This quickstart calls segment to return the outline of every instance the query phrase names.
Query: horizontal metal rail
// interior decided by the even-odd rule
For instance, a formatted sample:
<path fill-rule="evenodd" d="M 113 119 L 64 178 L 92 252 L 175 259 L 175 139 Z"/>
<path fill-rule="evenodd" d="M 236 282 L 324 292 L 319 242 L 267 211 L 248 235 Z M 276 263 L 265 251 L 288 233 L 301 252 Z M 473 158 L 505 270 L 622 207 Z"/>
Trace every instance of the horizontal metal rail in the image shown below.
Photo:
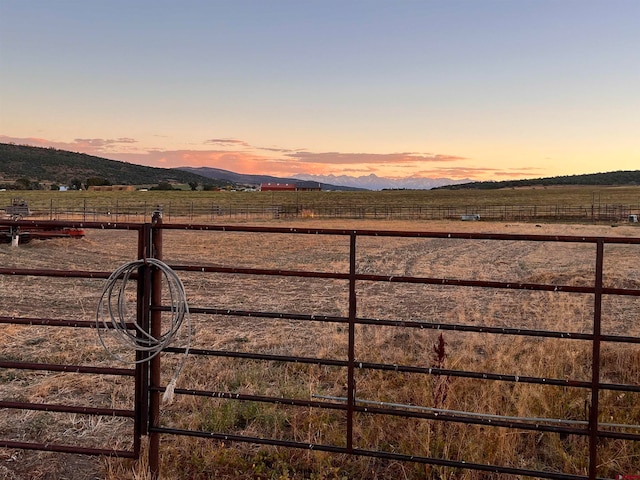
<path fill-rule="evenodd" d="M 484 419 L 499 420 L 521 421 L 532 422 L 536 424 L 543 423 L 547 423 L 563 425 L 580 425 L 587 426 L 589 422 L 582 420 L 573 420 L 550 418 L 528 417 L 518 417 L 503 415 L 491 414 L 427 407 L 414 405 L 377 401 L 356 398 L 355 402 L 365 405 L 373 405 L 383 407 L 388 407 L 402 409 L 412 409 L 439 414 L 447 414 Z M 615 424 L 607 423 L 599 423 L 601 427 L 636 429 L 640 430 L 640 425 Z M 349 398 L 332 396 L 312 394 L 312 398 L 341 401 L 346 402 Z"/>
<path fill-rule="evenodd" d="M 139 231 L 143 229 L 144 223 L 138 223 L 116 222 L 67 221 L 45 220 L 28 220 L 24 219 L 16 220 L 12 220 L 0 219 L 0 226 L 35 227 L 47 227 L 51 228 L 62 227 L 83 229 L 120 230 L 130 230 Z"/>
<path fill-rule="evenodd" d="M 188 230 L 226 232 L 291 234 L 314 235 L 345 236 L 354 235 L 358 237 L 427 238 L 473 240 L 498 240 L 565 243 L 583 243 L 594 244 L 601 240 L 607 244 L 617 244 L 640 245 L 640 237 L 579 236 L 563 235 L 500 234 L 486 233 L 427 231 L 406 231 L 384 230 L 355 229 L 315 228 L 289 227 L 277 227 L 234 225 L 164 223 L 161 227 L 153 227 L 154 229 L 173 230 Z"/>
<path fill-rule="evenodd" d="M 0 361 L 0 368 L 27 370 L 44 371 L 58 372 L 79 373 L 123 376 L 135 376 L 135 370 L 131 369 L 121 368 L 101 367 L 82 365 L 54 364 L 15 361 Z"/>
<path fill-rule="evenodd" d="M 15 449 L 46 451 L 60 453 L 65 453 L 98 456 L 105 456 L 134 459 L 138 458 L 138 454 L 132 451 L 101 448 L 84 447 L 72 445 L 66 445 L 45 443 L 27 442 L 4 440 L 0 440 L 0 447 Z"/>
<path fill-rule="evenodd" d="M 308 443 L 237 435 L 163 427 L 151 427 L 150 430 L 157 433 L 202 438 L 228 442 L 240 442 L 282 447 L 303 449 L 353 455 L 405 462 L 410 462 L 457 468 L 469 469 L 494 473 L 518 475 L 559 480 L 585 480 L 584 476 L 532 470 L 501 466 L 488 465 L 469 462 L 460 462 L 438 458 L 418 456 L 354 448 L 350 449 L 340 446 Z"/>
<path fill-rule="evenodd" d="M 81 406 L 50 404 L 26 402 L 4 401 L 0 401 L 0 408 L 41 411 L 50 412 L 71 413 L 103 416 L 124 417 L 133 418 L 136 413 L 132 410 Z"/>
<path fill-rule="evenodd" d="M 37 326 L 51 326 L 60 327 L 83 328 L 114 328 L 109 324 L 98 324 L 94 321 L 76 320 L 60 319 L 46 318 L 30 317 L 0 316 L 0 324 L 8 324 Z M 126 327 L 130 329 L 135 328 L 133 323 L 125 323 Z"/>
<path fill-rule="evenodd" d="M 590 389 L 592 386 L 590 381 L 584 381 L 527 376 L 523 376 L 512 374 L 501 374 L 437 368 L 366 362 L 357 361 L 353 367 L 360 370 L 373 370 L 432 375 L 437 376 L 446 376 L 527 384 L 533 384 Z M 188 353 L 194 355 L 233 358 L 256 361 L 270 361 L 287 363 L 316 365 L 321 366 L 346 367 L 350 366 L 348 360 L 268 354 L 249 352 L 244 352 L 190 348 Z M 601 389 L 606 390 L 633 392 L 640 392 L 640 385 L 601 383 Z M 170 353 L 184 354 L 186 349 L 178 347 L 167 347 L 163 352 Z"/>
<path fill-rule="evenodd" d="M 51 269 L 37 269 L 15 268 L 0 268 L 0 275 L 19 276 L 33 276 L 40 277 L 63 278 L 77 278 L 100 279 L 106 279 L 110 277 L 111 272 L 91 271 L 63 270 Z"/>

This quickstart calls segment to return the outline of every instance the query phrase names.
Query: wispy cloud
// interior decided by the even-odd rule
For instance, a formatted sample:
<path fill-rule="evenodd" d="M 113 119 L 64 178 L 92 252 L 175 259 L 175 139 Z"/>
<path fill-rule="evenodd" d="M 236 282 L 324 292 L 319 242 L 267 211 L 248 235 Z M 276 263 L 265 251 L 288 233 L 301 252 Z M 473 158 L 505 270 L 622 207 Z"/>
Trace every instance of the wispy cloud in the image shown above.
<path fill-rule="evenodd" d="M 108 139 L 92 138 L 94 139 L 86 139 L 76 138 L 73 143 L 80 145 L 86 145 L 97 148 L 101 148 L 108 147 L 121 144 L 125 144 L 138 143 L 135 139 L 130 138 Z"/>
<path fill-rule="evenodd" d="M 543 169 L 534 167 L 529 168 L 511 169 L 504 171 L 497 171 L 493 174 L 498 177 L 516 178 L 520 177 L 529 178 L 535 177 L 544 176 Z"/>
<path fill-rule="evenodd" d="M 295 150 L 283 148 L 271 147 L 253 147 L 259 150 L 272 152 L 285 153 L 289 153 L 298 151 L 300 150 Z"/>
<path fill-rule="evenodd" d="M 210 145 L 227 146 L 234 146 L 251 147 L 249 144 L 241 140 L 235 139 L 225 139 L 216 138 L 210 139 L 205 141 L 204 144 Z"/>
<path fill-rule="evenodd" d="M 452 155 L 428 154 L 408 152 L 402 153 L 375 154 L 371 153 L 348 153 L 332 152 L 316 153 L 305 151 L 288 154 L 287 156 L 293 158 L 302 163 L 311 163 L 341 165 L 368 164 L 390 165 L 401 164 L 413 164 L 427 162 L 449 162 L 463 160 L 466 158 Z"/>
<path fill-rule="evenodd" d="M 115 139 L 91 138 L 77 138 L 70 142 L 51 141 L 51 140 L 34 137 L 19 138 L 0 135 L 0 142 L 7 143 L 12 143 L 35 146 L 46 147 L 51 147 L 59 149 L 96 155 L 112 152 L 130 151 L 132 145 L 138 143 L 136 139 L 124 137 Z"/>
<path fill-rule="evenodd" d="M 457 167 L 450 167 L 446 168 L 438 167 L 430 169 L 424 169 L 412 172 L 411 177 L 428 178 L 448 178 L 459 179 L 468 178 L 476 180 L 492 178 L 497 177 L 514 178 L 530 177 L 540 170 L 536 167 L 516 169 L 501 170 L 496 168 L 484 167 L 478 167 L 461 166 Z"/>

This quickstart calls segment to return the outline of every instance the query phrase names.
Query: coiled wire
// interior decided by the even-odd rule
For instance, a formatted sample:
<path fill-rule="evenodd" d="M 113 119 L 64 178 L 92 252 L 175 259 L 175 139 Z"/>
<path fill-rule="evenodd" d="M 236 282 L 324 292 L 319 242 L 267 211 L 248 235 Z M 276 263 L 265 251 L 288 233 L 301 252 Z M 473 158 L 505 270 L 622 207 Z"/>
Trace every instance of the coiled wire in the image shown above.
<path fill-rule="evenodd" d="M 114 271 L 107 280 L 100 296 L 96 316 L 96 326 L 100 342 L 110 356 L 122 362 L 137 364 L 150 361 L 173 342 L 184 323 L 186 327 L 186 345 L 183 359 L 179 365 L 164 393 L 163 402 L 171 403 L 173 399 L 173 392 L 179 375 L 186 361 L 188 355 L 191 337 L 191 323 L 184 285 L 176 273 L 166 264 L 159 260 L 152 258 L 134 261 L 124 264 Z M 161 333 L 159 337 L 154 337 L 135 321 L 127 322 L 127 311 L 126 288 L 131 275 L 137 272 L 143 265 L 151 265 L 161 271 L 168 287 L 170 302 L 170 317 L 169 328 Z M 107 332 L 125 346 L 139 352 L 147 352 L 144 358 L 132 361 L 127 360 L 112 350 L 106 343 L 105 338 Z M 133 325 L 133 329 L 129 328 L 128 323 Z"/>

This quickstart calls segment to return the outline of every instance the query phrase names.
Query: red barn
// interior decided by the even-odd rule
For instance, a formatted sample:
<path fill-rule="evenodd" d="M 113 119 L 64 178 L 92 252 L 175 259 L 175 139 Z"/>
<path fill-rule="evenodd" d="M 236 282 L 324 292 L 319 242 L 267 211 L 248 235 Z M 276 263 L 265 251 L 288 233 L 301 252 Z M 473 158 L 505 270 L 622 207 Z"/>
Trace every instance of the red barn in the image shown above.
<path fill-rule="evenodd" d="M 261 191 L 296 191 L 297 188 L 295 184 L 287 183 L 274 183 L 268 182 L 270 183 L 261 183 Z"/>

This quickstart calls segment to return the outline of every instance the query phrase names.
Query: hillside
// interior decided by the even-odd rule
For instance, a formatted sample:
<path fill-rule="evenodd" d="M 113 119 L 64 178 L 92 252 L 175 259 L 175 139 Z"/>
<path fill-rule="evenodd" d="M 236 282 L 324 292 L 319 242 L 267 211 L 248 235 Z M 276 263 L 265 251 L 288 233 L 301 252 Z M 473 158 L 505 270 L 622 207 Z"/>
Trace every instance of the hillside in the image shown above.
<path fill-rule="evenodd" d="M 263 175 L 257 175 L 241 174 L 221 169 L 208 167 L 179 167 L 180 170 L 188 171 L 194 173 L 210 178 L 214 178 L 240 184 L 255 185 L 259 185 L 263 183 L 293 183 L 301 187 L 315 187 L 319 185 L 323 190 L 350 191 L 362 191 L 367 189 L 363 188 L 335 185 L 337 184 L 319 182 L 310 180 L 303 180 L 295 178 L 286 178 Z"/>
<path fill-rule="evenodd" d="M 458 190 L 461 189 L 494 189 L 523 187 L 544 186 L 587 186 L 591 185 L 608 186 L 627 186 L 640 185 L 640 170 L 635 171 L 618 171 L 603 173 L 563 176 L 518 180 L 476 182 L 438 187 L 438 189 Z"/>
<path fill-rule="evenodd" d="M 231 182 L 203 177 L 194 173 L 180 170 L 149 167 L 78 153 L 55 149 L 0 143 L 0 184 L 10 187 L 16 180 L 25 179 L 38 183 L 54 183 L 62 185 L 70 185 L 76 179 L 85 184 L 88 178 L 98 178 L 103 179 L 112 184 L 133 185 L 150 185 L 173 181 L 180 183 L 196 182 L 201 185 L 205 184 L 218 186 L 227 185 Z"/>

